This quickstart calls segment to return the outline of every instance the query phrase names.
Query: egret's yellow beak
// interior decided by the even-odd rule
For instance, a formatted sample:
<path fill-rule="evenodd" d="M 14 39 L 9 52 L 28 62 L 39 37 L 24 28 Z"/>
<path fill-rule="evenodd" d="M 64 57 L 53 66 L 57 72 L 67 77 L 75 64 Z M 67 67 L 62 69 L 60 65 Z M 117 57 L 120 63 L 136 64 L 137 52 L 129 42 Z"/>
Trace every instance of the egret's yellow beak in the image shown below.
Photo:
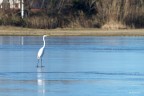
<path fill-rule="evenodd" d="M 50 36 L 50 34 L 46 34 L 48 35 L 43 35 L 46 37 Z"/>

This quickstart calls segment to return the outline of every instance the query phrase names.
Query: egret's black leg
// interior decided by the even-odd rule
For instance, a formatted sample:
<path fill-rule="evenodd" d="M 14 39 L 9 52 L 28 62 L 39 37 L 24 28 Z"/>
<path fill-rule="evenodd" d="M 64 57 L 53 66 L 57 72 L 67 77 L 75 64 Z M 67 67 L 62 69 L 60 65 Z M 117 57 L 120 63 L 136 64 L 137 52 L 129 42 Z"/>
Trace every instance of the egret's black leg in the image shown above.
<path fill-rule="evenodd" d="M 41 59 L 41 68 L 42 66 L 42 57 Z"/>
<path fill-rule="evenodd" d="M 37 67 L 39 67 L 39 60 L 38 58 Z"/>
<path fill-rule="evenodd" d="M 43 66 L 42 65 L 42 57 L 41 59 L 41 67 L 45 67 Z"/>

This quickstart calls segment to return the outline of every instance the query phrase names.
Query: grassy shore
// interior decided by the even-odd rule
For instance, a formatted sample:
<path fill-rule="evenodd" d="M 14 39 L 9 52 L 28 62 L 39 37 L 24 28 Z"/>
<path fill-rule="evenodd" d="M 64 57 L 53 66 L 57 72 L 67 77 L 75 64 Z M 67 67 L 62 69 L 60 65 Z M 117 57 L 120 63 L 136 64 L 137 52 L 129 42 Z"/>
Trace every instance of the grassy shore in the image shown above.
<path fill-rule="evenodd" d="M 1 26 L 0 29 L 0 35 L 3 36 L 37 36 L 46 34 L 50 34 L 52 36 L 144 36 L 144 29 L 124 29 L 110 30 L 102 29 L 88 28 L 76 29 L 72 28 L 68 29 L 60 29 L 62 28 L 54 29 L 35 29 L 27 28 L 17 27 L 5 26 Z"/>

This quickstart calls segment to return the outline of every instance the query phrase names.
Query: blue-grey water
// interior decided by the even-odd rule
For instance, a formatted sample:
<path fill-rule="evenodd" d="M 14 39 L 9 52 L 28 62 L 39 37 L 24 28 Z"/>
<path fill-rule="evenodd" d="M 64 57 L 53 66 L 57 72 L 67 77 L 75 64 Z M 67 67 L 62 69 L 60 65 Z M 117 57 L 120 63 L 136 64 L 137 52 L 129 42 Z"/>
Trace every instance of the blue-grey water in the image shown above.
<path fill-rule="evenodd" d="M 37 52 L 43 43 L 41 36 L 36 37 L 30 36 L 26 37 L 26 36 L 21 37 L 17 36 L 0 36 L 0 96 L 143 96 L 144 92 L 144 37 L 103 37 L 85 36 L 81 37 L 77 36 L 62 37 L 47 37 L 46 40 L 45 54 L 43 56 L 43 65 L 46 67 L 40 68 L 36 68 L 37 62 Z"/>

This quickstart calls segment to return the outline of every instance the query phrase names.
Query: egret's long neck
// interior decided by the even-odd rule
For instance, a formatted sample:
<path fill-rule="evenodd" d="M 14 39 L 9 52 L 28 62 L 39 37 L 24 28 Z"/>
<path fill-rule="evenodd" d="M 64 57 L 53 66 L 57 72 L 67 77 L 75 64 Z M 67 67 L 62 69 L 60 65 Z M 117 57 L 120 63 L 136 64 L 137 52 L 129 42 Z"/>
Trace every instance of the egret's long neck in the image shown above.
<path fill-rule="evenodd" d="M 45 46 L 45 37 L 43 37 L 43 49 Z"/>

